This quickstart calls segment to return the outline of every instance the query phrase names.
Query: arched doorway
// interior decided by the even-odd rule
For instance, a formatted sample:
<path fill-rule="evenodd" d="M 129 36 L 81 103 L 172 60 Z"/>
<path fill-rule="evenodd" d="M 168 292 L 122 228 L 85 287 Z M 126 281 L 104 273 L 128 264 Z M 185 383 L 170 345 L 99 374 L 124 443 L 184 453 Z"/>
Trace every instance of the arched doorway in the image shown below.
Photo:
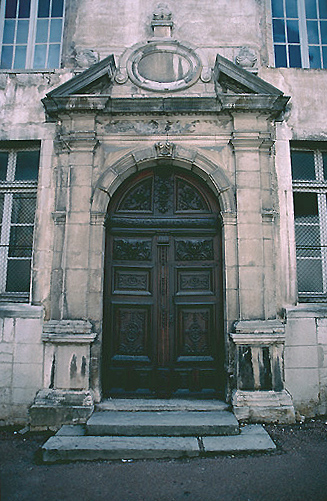
<path fill-rule="evenodd" d="M 102 380 L 103 396 L 171 396 L 222 397 L 224 390 L 224 355 L 222 275 L 220 210 L 218 202 L 203 180 L 189 172 L 162 164 L 154 169 L 147 169 L 131 177 L 118 189 L 109 206 L 106 222 L 106 239 Z"/>

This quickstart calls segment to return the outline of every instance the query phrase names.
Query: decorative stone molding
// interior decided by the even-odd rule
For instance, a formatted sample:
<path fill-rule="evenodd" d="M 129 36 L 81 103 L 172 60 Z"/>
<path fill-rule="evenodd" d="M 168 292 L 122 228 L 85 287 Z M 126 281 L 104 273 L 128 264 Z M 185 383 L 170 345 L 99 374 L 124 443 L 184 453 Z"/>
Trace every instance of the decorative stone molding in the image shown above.
<path fill-rule="evenodd" d="M 188 44 L 170 40 L 159 40 L 149 42 L 145 44 L 139 44 L 135 46 L 126 63 L 127 74 L 132 82 L 139 87 L 149 90 L 160 92 L 177 91 L 191 87 L 199 78 L 201 73 L 202 67 L 200 59 L 193 47 Z M 119 76 L 118 83 L 124 78 Z"/>
<path fill-rule="evenodd" d="M 247 321 L 240 321 L 235 324 L 235 332 L 230 334 L 231 339 L 235 347 L 235 361 L 234 372 L 236 379 L 236 388 L 232 400 L 234 411 L 238 419 L 247 419 L 254 421 L 258 420 L 272 422 L 293 422 L 295 418 L 294 409 L 291 398 L 284 388 L 284 359 L 285 325 L 277 320 L 251 320 Z"/>

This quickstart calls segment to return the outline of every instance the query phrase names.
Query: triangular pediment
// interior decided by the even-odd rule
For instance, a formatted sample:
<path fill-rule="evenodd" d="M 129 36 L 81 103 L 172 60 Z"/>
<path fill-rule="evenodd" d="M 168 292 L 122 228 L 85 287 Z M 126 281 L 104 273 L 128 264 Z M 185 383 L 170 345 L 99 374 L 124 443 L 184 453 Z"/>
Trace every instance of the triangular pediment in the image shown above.
<path fill-rule="evenodd" d="M 77 75 L 47 94 L 47 97 L 52 98 L 56 98 L 69 97 L 73 95 L 78 95 L 103 94 L 103 92 L 106 88 L 110 88 L 111 81 L 115 73 L 116 67 L 113 54 L 109 56 Z"/>
<path fill-rule="evenodd" d="M 220 85 L 224 92 L 231 92 L 239 94 L 255 94 L 275 96 L 280 96 L 284 93 L 277 88 L 260 78 L 218 54 L 216 60 L 214 70 L 214 75 L 217 83 Z"/>
<path fill-rule="evenodd" d="M 111 55 L 54 89 L 42 101 L 48 116 L 52 119 L 58 117 L 58 112 L 71 113 L 75 111 L 100 111 L 111 114 L 141 114 L 148 113 L 173 114 L 177 112 L 190 114 L 197 113 L 215 114 L 225 110 L 254 111 L 266 112 L 272 116 L 278 116 L 284 109 L 289 98 L 283 94 L 280 90 L 225 58 L 217 54 L 213 75 L 216 88 L 216 95 L 203 93 L 199 96 L 185 92 L 163 92 L 141 96 L 133 96 L 129 94 L 130 89 L 126 89 L 125 97 L 112 96 L 112 85 L 121 85 L 115 81 L 116 68 L 114 56 Z M 132 85 L 126 77 L 126 85 Z"/>

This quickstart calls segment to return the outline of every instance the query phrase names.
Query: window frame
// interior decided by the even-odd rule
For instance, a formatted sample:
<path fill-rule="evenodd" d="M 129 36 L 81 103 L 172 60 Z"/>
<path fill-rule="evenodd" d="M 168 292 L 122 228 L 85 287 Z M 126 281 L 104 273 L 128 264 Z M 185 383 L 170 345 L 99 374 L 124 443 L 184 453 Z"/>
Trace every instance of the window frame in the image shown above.
<path fill-rule="evenodd" d="M 294 209 L 294 223 L 295 229 L 300 226 L 319 226 L 320 258 L 312 256 L 299 256 L 298 251 L 302 246 L 298 244 L 295 237 L 297 268 L 299 260 L 321 260 L 321 273 L 322 291 L 300 291 L 298 282 L 298 297 L 300 302 L 327 302 L 327 208 L 327 168 L 324 173 L 324 166 L 323 155 L 327 153 L 327 144 L 323 143 L 318 143 L 291 141 L 291 154 L 294 152 L 308 152 L 313 153 L 315 175 L 315 179 L 294 179 L 292 171 L 292 184 L 293 194 L 299 193 L 306 194 L 312 193 L 316 195 L 317 199 L 317 214 L 318 218 L 317 223 L 297 223 Z M 313 251 L 315 246 L 310 247 Z"/>
<path fill-rule="evenodd" d="M 66 0 L 63 0 L 63 14 L 60 18 L 62 21 L 60 42 L 55 42 L 58 46 L 60 43 L 59 59 L 59 63 L 57 67 L 48 66 L 49 52 L 49 47 L 55 44 L 50 42 L 49 26 L 48 29 L 47 41 L 43 43 L 46 47 L 46 65 L 43 67 L 34 67 L 35 59 L 35 47 L 42 44 L 36 43 L 37 27 L 37 23 L 38 19 L 44 19 L 42 18 L 38 18 L 38 12 L 39 0 L 31 0 L 30 9 L 30 15 L 28 19 L 29 26 L 28 29 L 28 36 L 26 46 L 26 55 L 25 66 L 15 68 L 15 55 L 12 56 L 12 61 L 11 68 L 0 68 L 0 72 L 20 71 L 27 70 L 32 70 L 37 72 L 42 71 L 52 71 L 61 67 L 63 44 L 65 17 Z M 0 65 L 2 56 L 3 40 L 5 21 L 6 0 L 1 2 L 0 3 Z M 50 6 L 49 17 L 45 18 L 50 20 L 58 18 L 56 17 L 51 18 L 51 11 L 52 3 L 57 0 L 50 0 Z M 12 44 L 15 51 L 16 49 L 17 43 L 16 41 Z M 20 19 L 16 17 L 15 20 Z"/>
<path fill-rule="evenodd" d="M 274 58 L 274 66 L 277 67 L 315 69 L 327 69 L 327 42 L 323 44 L 321 29 L 321 22 L 327 22 L 327 17 L 321 17 L 321 14 L 319 10 L 319 1 L 315 0 L 317 9 L 317 18 L 308 17 L 306 11 L 305 0 L 296 0 L 297 4 L 297 17 L 287 16 L 286 5 L 287 0 L 282 0 L 283 4 L 283 17 L 273 15 L 273 0 L 270 0 L 271 4 L 272 34 L 272 39 Z M 299 38 L 299 42 L 291 42 L 288 40 L 287 25 L 287 21 L 294 21 L 298 21 Z M 318 43 L 309 43 L 307 21 L 317 21 L 317 25 L 319 41 Z M 283 21 L 284 25 L 284 30 L 285 42 L 275 41 L 274 24 L 274 20 L 278 20 L 278 19 Z M 300 51 L 301 66 L 290 65 L 290 46 L 299 46 Z M 318 47 L 320 56 L 320 66 L 310 66 L 310 47 Z M 276 47 L 279 46 L 285 47 L 286 57 L 286 65 L 276 65 Z M 324 47 L 325 49 L 325 58 L 324 55 Z"/>
<path fill-rule="evenodd" d="M 34 151 L 39 151 L 38 174 L 40 163 L 40 141 L 15 141 L 9 142 L 0 142 L 0 152 L 8 153 L 6 179 L 0 180 L 0 195 L 4 200 L 3 205 L 2 216 L 0 219 L 0 265 L 1 269 L 0 278 L 0 302 L 6 301 L 23 302 L 30 302 L 32 289 L 32 272 L 34 253 L 35 222 L 37 207 L 37 200 L 38 178 L 27 180 L 15 180 L 15 173 L 17 166 L 17 155 L 19 152 Z M 7 274 L 9 262 L 17 260 L 25 261 L 30 260 L 29 281 L 29 291 L 7 291 Z M 31 246 L 29 247 L 30 255 L 26 256 L 10 255 L 11 229 L 20 227 L 33 227 Z M 35 205 L 33 217 L 33 223 L 29 223 L 19 221 L 13 222 L 12 218 L 14 205 L 15 195 L 27 195 L 27 198 L 35 199 Z"/>

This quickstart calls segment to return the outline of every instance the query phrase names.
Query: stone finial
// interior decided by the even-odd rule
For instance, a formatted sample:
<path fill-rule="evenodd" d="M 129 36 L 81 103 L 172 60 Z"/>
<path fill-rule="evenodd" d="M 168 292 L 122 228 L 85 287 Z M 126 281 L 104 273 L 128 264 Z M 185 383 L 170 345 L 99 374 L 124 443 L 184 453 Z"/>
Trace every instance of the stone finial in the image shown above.
<path fill-rule="evenodd" d="M 158 20 L 163 21 L 170 21 L 172 17 L 172 13 L 168 6 L 166 4 L 160 3 L 155 10 L 153 14 L 153 20 L 158 21 Z"/>
<path fill-rule="evenodd" d="M 171 33 L 173 25 L 172 18 L 172 12 L 166 4 L 160 3 L 157 7 L 153 13 L 153 18 L 151 24 L 153 31 L 155 37 L 162 38 L 166 38 L 171 37 Z"/>

